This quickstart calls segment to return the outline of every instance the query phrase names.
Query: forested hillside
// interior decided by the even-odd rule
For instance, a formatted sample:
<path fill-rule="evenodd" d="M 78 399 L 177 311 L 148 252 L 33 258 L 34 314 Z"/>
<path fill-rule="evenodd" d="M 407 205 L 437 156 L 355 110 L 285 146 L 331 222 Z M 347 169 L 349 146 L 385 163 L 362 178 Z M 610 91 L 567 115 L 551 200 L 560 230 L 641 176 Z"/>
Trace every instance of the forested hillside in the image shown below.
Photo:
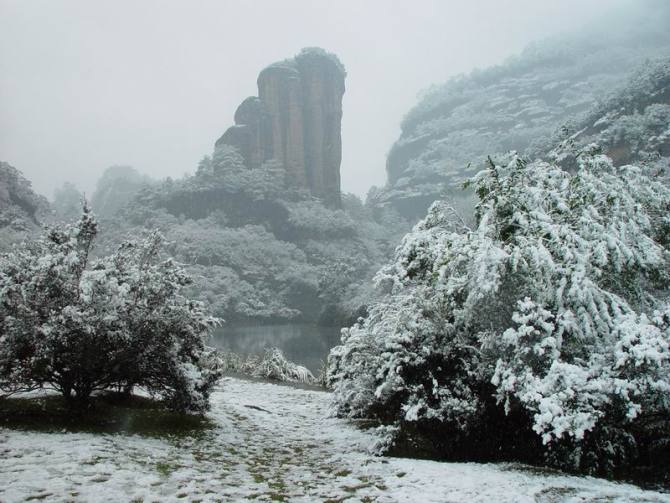
<path fill-rule="evenodd" d="M 39 227 L 40 223 L 49 217 L 49 204 L 47 200 L 33 191 L 31 184 L 17 169 L 5 162 L 0 162 L 0 251 L 4 251 L 9 248 L 11 244 L 26 238 Z"/>
<path fill-rule="evenodd" d="M 647 3 L 647 10 L 636 12 L 634 18 L 603 18 L 601 22 L 577 33 L 552 38 L 533 44 L 516 57 L 498 66 L 473 72 L 429 89 L 403 120 L 401 136 L 391 148 L 387 162 L 388 185 L 371 193 L 371 204 L 395 208 L 402 215 L 414 221 L 420 218 L 435 199 L 447 194 L 453 198 L 464 198 L 461 188 L 463 181 L 481 169 L 486 156 L 513 150 L 521 154 L 535 154 L 562 130 L 565 124 L 581 124 L 615 104 L 608 97 L 620 90 L 632 74 L 651 64 L 644 61 L 670 54 L 670 33 L 667 29 L 668 5 L 661 2 Z M 471 208 L 471 197 L 461 203 Z M 652 102 L 662 96 L 649 96 Z"/>
<path fill-rule="evenodd" d="M 668 169 L 670 156 L 670 57 L 661 57 L 647 62 L 640 66 L 621 88 L 584 115 L 566 123 L 561 130 L 548 139 L 544 144 L 539 143 L 532 155 L 542 156 L 558 161 L 565 169 L 574 169 L 575 159 L 561 148 L 568 147 L 572 149 L 585 147 L 590 144 L 598 145 L 618 166 L 630 163 L 639 163 L 656 168 L 662 173 Z M 561 146 L 557 149 L 551 148 L 557 144 Z"/>
<path fill-rule="evenodd" d="M 354 195 L 342 195 L 343 209 L 329 209 L 306 191 L 288 184 L 282 167 L 271 161 L 256 169 L 248 169 L 237 149 L 223 145 L 215 148 L 213 155 L 204 158 L 194 175 L 146 186 L 114 217 L 103 220 L 102 238 L 109 250 L 126 234 L 154 228 L 160 229 L 171 243 L 169 249 L 175 258 L 187 265 L 195 280 L 194 292 L 208 302 L 215 313 L 229 320 L 265 321 L 296 320 L 336 324 L 361 314 L 371 290 L 368 281 L 389 255 L 407 227 L 389 214 L 375 222 L 369 209 Z"/>

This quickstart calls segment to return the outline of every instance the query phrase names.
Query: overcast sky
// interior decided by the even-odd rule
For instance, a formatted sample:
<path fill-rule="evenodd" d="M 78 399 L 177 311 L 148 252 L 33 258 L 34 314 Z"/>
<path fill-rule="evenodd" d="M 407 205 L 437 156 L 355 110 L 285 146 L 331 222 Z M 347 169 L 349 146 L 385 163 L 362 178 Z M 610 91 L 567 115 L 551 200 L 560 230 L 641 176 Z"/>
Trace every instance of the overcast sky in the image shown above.
<path fill-rule="evenodd" d="M 338 55 L 348 70 L 344 97 L 342 189 L 364 195 L 370 186 L 385 183 L 385 157 L 399 130 L 400 119 L 417 102 L 417 93 L 432 84 L 442 82 L 453 75 L 496 64 L 521 50 L 528 42 L 580 26 L 606 11 L 616 10 L 636 0 L 377 0 L 155 1 L 141 0 L 80 1 L 38 0 L 0 0 L 0 157 L 24 172 L 38 191 L 51 198 L 53 189 L 69 179 L 90 194 L 99 175 L 111 164 L 126 164 L 154 177 L 177 176 L 194 171 L 198 161 L 212 150 L 214 141 L 232 124 L 235 108 L 246 96 L 255 95 L 258 71 L 271 62 L 293 56 L 304 46 L 319 46 Z"/>

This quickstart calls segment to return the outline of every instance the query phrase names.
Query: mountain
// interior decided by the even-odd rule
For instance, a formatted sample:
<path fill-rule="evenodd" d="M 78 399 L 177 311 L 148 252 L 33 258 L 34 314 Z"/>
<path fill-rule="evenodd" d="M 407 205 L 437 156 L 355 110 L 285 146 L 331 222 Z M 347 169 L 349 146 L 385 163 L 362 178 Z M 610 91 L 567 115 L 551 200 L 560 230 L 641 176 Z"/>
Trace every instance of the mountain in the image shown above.
<path fill-rule="evenodd" d="M 356 196 L 340 193 L 342 95 L 344 91 L 344 68 L 336 56 L 316 47 L 302 50 L 296 57 L 269 65 L 258 76 L 258 96 L 244 99 L 235 114 L 235 122 L 216 142 L 212 154 L 202 159 L 193 175 L 146 184 L 132 183 L 133 194 L 121 209 L 103 204 L 106 186 L 112 188 L 115 202 L 131 191 L 119 191 L 119 178 L 113 184 L 101 181 L 92 202 L 95 211 L 105 208 L 102 237 L 107 253 L 126 235 L 158 228 L 168 237 L 171 255 L 188 266 L 195 279 L 194 294 L 207 302 L 216 314 L 230 321 L 303 321 L 337 325 L 354 321 L 369 300 L 371 276 L 389 256 L 407 227 L 384 214 L 376 219 Z M 122 179 L 132 178 L 126 172 Z"/>
<path fill-rule="evenodd" d="M 284 169 L 290 185 L 305 189 L 331 207 L 340 207 L 340 183 L 342 99 L 345 89 L 344 81 L 346 73 L 338 57 L 319 48 L 306 48 L 293 58 L 272 64 L 262 70 L 258 77 L 258 97 L 252 96 L 245 99 L 235 112 L 235 125 L 230 127 L 216 142 L 216 146 L 228 145 L 235 147 L 242 156 L 247 167 L 257 169 L 264 163 L 273 160 Z"/>
<path fill-rule="evenodd" d="M 539 157 L 547 157 L 557 161 L 568 170 L 574 167 L 574 152 L 592 145 L 596 145 L 612 158 L 615 165 L 642 164 L 667 173 L 670 163 L 670 56 L 645 62 L 624 85 L 616 92 L 596 106 L 584 116 L 566 123 L 560 132 L 548 138 L 546 144 L 539 146 L 534 154 Z M 558 144 L 559 148 L 551 148 Z"/>
<path fill-rule="evenodd" d="M 12 243 L 24 238 L 36 229 L 50 217 L 50 209 L 48 201 L 44 197 L 37 194 L 32 189 L 31 182 L 24 177 L 21 172 L 6 162 L 0 162 L 0 251 L 7 249 Z"/>
<path fill-rule="evenodd" d="M 644 2 L 645 8 L 639 8 L 627 18 L 605 19 L 583 31 L 553 38 L 531 45 L 518 56 L 501 65 L 454 78 L 429 90 L 403 120 L 401 137 L 393 144 L 387 159 L 387 185 L 370 193 L 370 201 L 375 207 L 392 207 L 404 217 L 414 221 L 424 215 L 431 202 L 444 195 L 467 202 L 468 198 L 460 191 L 463 181 L 477 172 L 487 156 L 512 150 L 531 155 L 541 151 L 566 123 L 581 123 L 612 104 L 606 98 L 615 94 L 644 60 L 670 55 L 670 5 L 662 2 Z"/>

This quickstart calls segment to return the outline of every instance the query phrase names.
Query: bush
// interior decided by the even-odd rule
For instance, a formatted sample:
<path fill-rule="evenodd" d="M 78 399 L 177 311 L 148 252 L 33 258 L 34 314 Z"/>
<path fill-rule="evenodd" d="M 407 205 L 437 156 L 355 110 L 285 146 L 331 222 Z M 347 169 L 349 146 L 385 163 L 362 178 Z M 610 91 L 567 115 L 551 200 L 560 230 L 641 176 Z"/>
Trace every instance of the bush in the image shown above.
<path fill-rule="evenodd" d="M 259 378 L 283 382 L 294 382 L 306 384 L 319 384 L 319 380 L 305 367 L 288 360 L 280 349 L 271 346 L 265 350 L 262 356 L 252 355 L 243 356 L 236 353 L 213 350 L 208 356 L 212 363 L 223 372 L 232 372 Z"/>
<path fill-rule="evenodd" d="M 143 240 L 125 243 L 111 256 L 95 260 L 89 258 L 98 229 L 96 221 L 86 206 L 78 225 L 51 228 L 40 240 L 30 242 L 0 257 L 0 391 L 7 394 L 41 388 L 57 389 L 72 404 L 87 405 L 92 393 L 113 388 L 129 391 L 137 385 L 164 399 L 174 410 L 200 412 L 208 409 L 208 397 L 219 376 L 218 372 L 203 365 L 204 337 L 218 321 L 205 313 L 202 304 L 183 297 L 179 291 L 191 281 L 178 264 L 160 258 L 162 239 L 156 232 Z"/>
<path fill-rule="evenodd" d="M 375 419 L 393 427 L 395 448 L 450 458 L 539 460 L 568 469 L 610 475 L 619 469 L 633 466 L 650 444 L 649 418 L 664 417 L 666 433 L 670 411 L 670 332 L 669 230 L 670 190 L 660 181 L 631 166 L 616 169 L 608 158 L 593 152 L 582 152 L 579 171 L 573 175 L 547 163 L 513 159 L 506 166 L 492 165 L 472 180 L 479 198 L 476 229 L 468 229 L 455 219 L 446 203 L 436 203 L 398 248 L 394 262 L 378 273 L 377 282 L 389 293 L 386 299 L 373 306 L 367 319 L 343 332 L 342 344 L 330 354 L 329 379 L 340 415 Z"/>
<path fill-rule="evenodd" d="M 282 351 L 277 348 L 270 348 L 265 351 L 263 356 L 257 364 L 253 372 L 254 376 L 272 380 L 294 382 L 308 383 L 309 384 L 316 382 L 316 379 L 310 371 L 305 367 L 294 363 L 286 359 Z"/>

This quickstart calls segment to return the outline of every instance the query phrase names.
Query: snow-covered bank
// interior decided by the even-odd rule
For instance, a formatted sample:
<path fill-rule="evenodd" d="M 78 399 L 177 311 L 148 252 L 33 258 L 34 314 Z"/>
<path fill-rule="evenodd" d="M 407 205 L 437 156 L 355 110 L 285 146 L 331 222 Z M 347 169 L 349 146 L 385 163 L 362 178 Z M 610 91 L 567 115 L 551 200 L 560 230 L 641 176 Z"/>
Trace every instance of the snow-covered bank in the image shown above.
<path fill-rule="evenodd" d="M 635 501 L 670 502 L 670 495 L 641 490 L 633 486 L 595 479 L 551 474 L 519 466 L 452 463 L 374 457 L 366 452 L 373 436 L 341 420 L 327 417 L 330 394 L 277 385 L 227 378 L 212 396 L 213 407 L 210 416 L 215 425 L 213 429 L 188 437 L 160 438 L 118 434 L 58 433 L 23 432 L 0 428 L 0 501 L 4 503 L 41 499 L 45 501 L 278 501 L 419 501 L 423 502 L 506 501 Z"/>

